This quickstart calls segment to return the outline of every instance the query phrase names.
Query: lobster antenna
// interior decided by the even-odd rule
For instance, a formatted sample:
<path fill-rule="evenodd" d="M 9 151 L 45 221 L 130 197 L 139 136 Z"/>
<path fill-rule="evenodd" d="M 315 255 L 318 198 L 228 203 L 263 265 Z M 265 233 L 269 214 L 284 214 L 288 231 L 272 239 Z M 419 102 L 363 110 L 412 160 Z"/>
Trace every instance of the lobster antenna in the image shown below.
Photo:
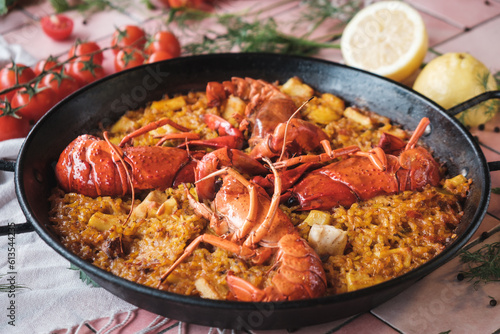
<path fill-rule="evenodd" d="M 313 96 L 309 98 L 309 99 L 302 103 L 303 104 L 299 107 L 297 109 L 290 117 L 287 122 L 285 127 L 285 131 L 283 140 L 283 144 L 281 153 L 279 158 L 278 161 L 281 161 L 283 158 L 285 152 L 286 144 L 286 139 L 288 131 L 289 124 L 292 118 L 308 103 L 313 99 L 314 99 L 314 96 Z"/>
<path fill-rule="evenodd" d="M 113 144 L 111 142 L 109 139 L 107 130 L 103 134 L 103 136 L 106 142 L 110 147 L 112 150 L 118 157 L 121 163 L 124 168 L 127 178 L 127 182 L 128 181 L 131 188 L 131 193 L 132 197 L 131 198 L 132 202 L 131 203 L 131 207 L 128 215 L 123 225 L 126 225 L 130 218 L 134 208 L 135 196 L 135 191 L 133 185 L 132 178 L 127 168 L 126 162 L 123 159 L 123 153 L 119 152 L 118 148 Z"/>

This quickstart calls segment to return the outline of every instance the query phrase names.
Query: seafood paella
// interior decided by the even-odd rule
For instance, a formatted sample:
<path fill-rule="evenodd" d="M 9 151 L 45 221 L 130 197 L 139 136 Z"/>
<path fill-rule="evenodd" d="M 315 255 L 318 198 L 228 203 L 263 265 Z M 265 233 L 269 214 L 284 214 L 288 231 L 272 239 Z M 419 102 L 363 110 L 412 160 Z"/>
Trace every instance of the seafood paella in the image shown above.
<path fill-rule="evenodd" d="M 297 77 L 281 84 L 248 78 L 233 78 L 225 82 L 209 82 L 205 91 L 165 97 L 150 103 L 143 109 L 129 111 L 99 136 L 83 135 L 75 139 L 62 153 L 55 169 L 58 185 L 51 196 L 50 227 L 68 249 L 87 261 L 128 280 L 175 293 L 222 300 L 269 301 L 304 299 L 349 292 L 392 279 L 418 267 L 440 253 L 455 236 L 455 230 L 463 214 L 462 209 L 471 181 L 461 175 L 449 176 L 440 162 L 433 158 L 432 149 L 418 144 L 430 120 L 424 118 L 416 129 L 404 129 L 374 112 L 347 105 L 339 96 L 316 91 Z"/>

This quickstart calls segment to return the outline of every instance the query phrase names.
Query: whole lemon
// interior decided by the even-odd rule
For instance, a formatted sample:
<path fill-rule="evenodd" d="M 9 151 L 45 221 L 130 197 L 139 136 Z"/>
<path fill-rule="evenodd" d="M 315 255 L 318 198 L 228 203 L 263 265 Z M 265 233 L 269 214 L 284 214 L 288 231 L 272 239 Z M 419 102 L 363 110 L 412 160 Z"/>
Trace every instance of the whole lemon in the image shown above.
<path fill-rule="evenodd" d="M 485 65 L 469 54 L 465 53 L 446 53 L 434 59 L 426 65 L 418 76 L 414 84 L 413 89 L 434 101 L 444 108 L 448 109 L 460 103 L 478 95 L 486 91 L 497 90 L 497 85 L 496 80 Z M 456 116 L 463 124 L 473 127 L 484 123 L 490 120 L 497 112 L 499 108 L 497 100 L 489 100 L 468 109 Z"/>

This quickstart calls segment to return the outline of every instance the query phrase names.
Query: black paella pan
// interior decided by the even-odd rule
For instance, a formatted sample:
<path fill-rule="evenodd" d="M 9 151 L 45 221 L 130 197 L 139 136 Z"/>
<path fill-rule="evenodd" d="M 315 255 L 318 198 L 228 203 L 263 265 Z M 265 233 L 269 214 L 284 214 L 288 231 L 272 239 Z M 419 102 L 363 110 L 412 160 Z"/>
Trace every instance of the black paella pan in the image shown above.
<path fill-rule="evenodd" d="M 221 54 L 180 58 L 134 68 L 105 78 L 85 87 L 58 104 L 41 119 L 25 140 L 15 165 L 0 161 L 2 168 L 15 170 L 16 195 L 28 222 L 17 227 L 19 232 L 34 228 L 43 240 L 69 261 L 80 268 L 105 289 L 125 300 L 149 311 L 182 321 L 223 328 L 256 328 L 261 329 L 294 328 L 331 321 L 369 310 L 394 296 L 453 257 L 470 238 L 480 224 L 488 207 L 490 192 L 490 170 L 499 170 L 499 162 L 487 163 L 481 150 L 470 134 L 451 114 L 490 98 L 500 98 L 499 92 L 490 92 L 453 109 L 447 111 L 415 92 L 394 82 L 366 72 L 323 60 L 271 54 Z M 111 124 L 127 110 L 140 108 L 150 101 L 161 99 L 164 94 L 183 93 L 195 90 L 204 90 L 207 82 L 227 80 L 233 76 L 283 82 L 295 75 L 318 91 L 332 93 L 344 99 L 347 103 L 368 109 L 390 118 L 410 130 L 414 129 L 422 117 L 428 117 L 431 122 L 430 130 L 421 139 L 432 148 L 436 157 L 445 164 L 450 175 L 464 174 L 474 180 L 464 208 L 465 213 L 457 230 L 457 238 L 432 260 L 407 274 L 371 287 L 348 293 L 308 300 L 274 303 L 253 303 L 209 300 L 193 297 L 178 295 L 133 283 L 93 266 L 67 250 L 47 227 L 49 206 L 46 200 L 55 184 L 53 167 L 63 149 L 78 136 Z"/>

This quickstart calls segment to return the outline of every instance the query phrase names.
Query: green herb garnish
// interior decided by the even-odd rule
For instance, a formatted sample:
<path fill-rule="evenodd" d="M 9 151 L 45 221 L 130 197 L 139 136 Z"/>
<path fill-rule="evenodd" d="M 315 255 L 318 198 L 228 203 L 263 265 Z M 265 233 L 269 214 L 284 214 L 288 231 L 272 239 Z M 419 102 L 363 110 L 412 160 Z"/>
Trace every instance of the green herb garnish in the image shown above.
<path fill-rule="evenodd" d="M 88 275 L 79 268 L 76 266 L 72 264 L 69 265 L 71 266 L 67 269 L 76 270 L 80 271 L 79 272 L 79 278 L 86 284 L 95 287 L 100 287 L 96 282 L 91 279 Z"/>
<path fill-rule="evenodd" d="M 9 293 L 23 289 L 28 289 L 28 287 L 22 284 L 15 284 L 13 285 L 9 282 L 5 283 L 0 283 L 0 292 L 7 292 Z M 1 279 L 7 276 L 7 274 L 1 274 L 0 276 L 0 280 Z"/>
<path fill-rule="evenodd" d="M 492 193 L 496 194 L 500 194 L 500 187 L 494 187 L 496 188 L 492 188 L 491 191 Z"/>
<path fill-rule="evenodd" d="M 463 276 L 463 277 L 469 281 L 473 281 L 475 289 L 481 283 L 485 284 L 489 282 L 500 281 L 500 242 L 494 242 L 496 243 L 487 244 L 475 251 L 471 252 L 467 251 L 463 251 L 460 256 L 460 260 L 467 265 L 467 269 L 460 272 Z"/>

